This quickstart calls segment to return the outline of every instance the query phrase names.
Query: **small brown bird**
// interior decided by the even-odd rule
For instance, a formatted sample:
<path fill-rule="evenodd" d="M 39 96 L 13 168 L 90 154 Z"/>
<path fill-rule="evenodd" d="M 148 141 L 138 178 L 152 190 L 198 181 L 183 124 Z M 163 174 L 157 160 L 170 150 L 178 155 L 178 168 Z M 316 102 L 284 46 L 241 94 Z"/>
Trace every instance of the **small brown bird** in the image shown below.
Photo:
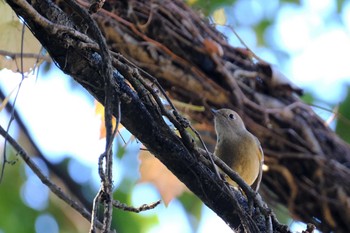
<path fill-rule="evenodd" d="M 217 138 L 217 143 L 215 149 L 214 154 L 220 158 L 230 167 L 240 175 L 242 179 L 256 191 L 258 191 L 262 176 L 262 168 L 264 157 L 260 143 L 256 137 L 247 130 L 240 116 L 235 111 L 228 109 L 212 110 Z M 238 185 L 231 180 L 227 181 L 234 186 Z"/>

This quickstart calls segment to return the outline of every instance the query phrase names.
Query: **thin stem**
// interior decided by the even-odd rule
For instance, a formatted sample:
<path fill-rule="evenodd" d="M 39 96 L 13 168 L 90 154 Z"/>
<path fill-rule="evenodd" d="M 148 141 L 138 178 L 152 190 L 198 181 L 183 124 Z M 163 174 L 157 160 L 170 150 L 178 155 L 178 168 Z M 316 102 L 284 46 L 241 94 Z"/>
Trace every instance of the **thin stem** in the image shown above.
<path fill-rule="evenodd" d="M 18 154 L 25 162 L 33 172 L 34 172 L 44 185 L 46 185 L 55 195 L 66 203 L 74 209 L 79 213 L 86 219 L 90 222 L 91 216 L 91 215 L 86 209 L 81 206 L 62 191 L 60 187 L 50 181 L 48 177 L 46 177 L 40 169 L 32 160 L 28 155 L 26 151 L 6 132 L 4 128 L 0 125 L 0 135 L 7 139 L 7 140 L 12 146 Z M 96 223 L 96 227 L 100 229 L 102 229 L 102 225 L 101 223 L 97 221 Z"/>

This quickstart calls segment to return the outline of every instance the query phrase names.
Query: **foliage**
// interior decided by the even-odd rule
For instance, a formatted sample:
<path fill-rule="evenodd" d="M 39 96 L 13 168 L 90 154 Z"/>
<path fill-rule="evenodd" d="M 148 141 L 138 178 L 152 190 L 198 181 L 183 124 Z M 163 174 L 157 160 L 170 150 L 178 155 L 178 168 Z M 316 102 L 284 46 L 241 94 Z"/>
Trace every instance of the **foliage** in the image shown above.
<path fill-rule="evenodd" d="M 39 216 L 39 212 L 35 211 L 24 204 L 21 200 L 21 189 L 26 179 L 24 172 L 24 166 L 22 162 L 16 162 L 13 166 L 8 166 L 6 172 L 6 176 L 0 185 L 0 205 L 1 209 L 0 228 L 3 232 L 34 232 L 34 225 L 35 219 Z M 16 159 L 15 154 L 14 156 L 13 152 L 9 159 Z M 17 223 L 20 218 L 21 220 L 20 224 Z"/>
<path fill-rule="evenodd" d="M 0 70 L 4 68 L 10 69 L 16 72 L 22 71 L 27 72 L 33 68 L 35 64 L 37 64 L 39 59 L 34 57 L 28 57 L 23 59 L 19 58 L 21 53 L 32 54 L 40 54 L 41 46 L 37 39 L 33 35 L 20 21 L 10 7 L 2 1 L 0 1 L 0 10 L 1 14 L 0 21 L 0 47 L 3 53 L 6 49 L 6 51 L 12 53 L 14 57 L 4 56 L 4 54 L 0 54 Z"/>
<path fill-rule="evenodd" d="M 233 4 L 237 0 L 187 0 L 187 3 L 192 7 L 201 9 L 204 13 L 205 15 L 209 15 L 219 8 Z"/>
<path fill-rule="evenodd" d="M 350 143 L 350 129 L 349 131 L 350 125 L 350 86 L 348 86 L 347 89 L 347 94 L 345 98 L 339 106 L 339 114 L 336 127 L 336 133 L 342 137 L 343 139 L 349 143 Z"/>

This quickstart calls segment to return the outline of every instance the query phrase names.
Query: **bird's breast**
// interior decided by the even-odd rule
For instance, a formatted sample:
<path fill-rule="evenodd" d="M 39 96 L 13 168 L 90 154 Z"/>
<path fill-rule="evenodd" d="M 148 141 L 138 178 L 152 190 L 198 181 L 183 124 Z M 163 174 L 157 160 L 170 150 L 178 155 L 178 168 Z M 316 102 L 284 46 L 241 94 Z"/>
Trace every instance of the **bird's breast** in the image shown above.
<path fill-rule="evenodd" d="M 216 148 L 214 154 L 220 158 L 243 178 L 247 184 L 251 185 L 255 180 L 258 176 L 260 163 L 259 158 L 259 148 L 253 135 L 239 135 L 239 137 L 224 137 L 217 143 Z"/>

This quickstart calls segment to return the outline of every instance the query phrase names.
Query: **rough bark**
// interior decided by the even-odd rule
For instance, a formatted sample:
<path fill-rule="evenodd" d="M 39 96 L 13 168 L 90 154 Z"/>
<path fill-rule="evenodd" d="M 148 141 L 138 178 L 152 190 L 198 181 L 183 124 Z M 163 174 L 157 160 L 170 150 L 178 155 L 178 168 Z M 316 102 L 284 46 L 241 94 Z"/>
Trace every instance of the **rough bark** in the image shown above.
<path fill-rule="evenodd" d="M 213 128 L 209 111 L 194 111 L 195 105 L 216 108 L 227 107 L 236 110 L 242 117 L 250 131 L 258 137 L 262 144 L 265 154 L 265 162 L 269 169 L 264 173 L 262 192 L 267 199 L 285 204 L 293 216 L 303 221 L 313 223 L 322 231 L 350 232 L 350 205 L 349 201 L 350 189 L 350 147 L 335 135 L 313 111 L 299 100 L 300 90 L 289 84 L 276 80 L 276 74 L 269 64 L 255 58 L 249 50 L 230 47 L 222 35 L 181 1 L 117 1 L 111 0 L 104 3 L 104 9 L 93 15 L 103 32 L 111 50 L 122 55 L 114 54 L 115 78 L 113 98 L 120 97 L 122 104 L 122 124 L 141 141 L 181 180 L 214 211 L 233 227 L 238 227 L 240 222 L 229 192 L 223 188 L 222 181 L 197 157 L 195 147 L 186 140 L 175 135 L 160 117 L 159 110 L 148 97 L 150 91 L 134 77 L 140 75 L 147 78 L 147 72 L 157 79 L 172 98 L 187 104 L 180 109 L 199 129 L 212 134 Z M 56 4 L 47 0 L 30 1 L 33 8 L 26 8 L 23 0 L 7 0 L 11 6 L 26 22 L 31 30 L 48 51 L 58 66 L 84 87 L 97 99 L 103 103 L 105 98 L 103 89 L 104 82 L 100 74 L 101 60 L 96 43 L 90 38 L 91 32 L 82 18 L 63 1 Z M 131 63 L 123 57 L 145 70 L 139 74 L 130 72 Z M 254 220 L 261 231 L 266 230 L 261 222 Z M 275 231 L 283 231 L 278 224 L 274 222 Z M 88 7 L 88 2 L 78 1 L 83 7 Z M 33 15 L 40 15 L 53 24 Z M 215 141 L 208 138 L 207 143 Z"/>

